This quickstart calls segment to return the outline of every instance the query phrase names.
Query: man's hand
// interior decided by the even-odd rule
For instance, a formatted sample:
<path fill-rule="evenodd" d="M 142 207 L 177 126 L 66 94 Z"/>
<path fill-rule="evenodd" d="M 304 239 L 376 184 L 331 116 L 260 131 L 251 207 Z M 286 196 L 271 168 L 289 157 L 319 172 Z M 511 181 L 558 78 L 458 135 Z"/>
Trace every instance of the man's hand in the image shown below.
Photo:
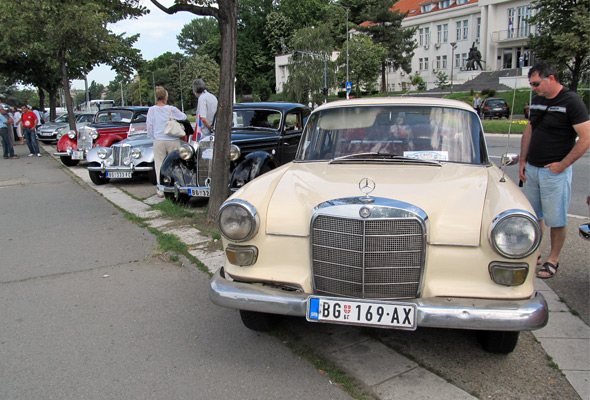
<path fill-rule="evenodd" d="M 548 164 L 543 167 L 548 168 L 549 168 L 550 171 L 555 174 L 559 174 L 563 172 L 567 167 L 564 166 L 562 162 L 557 162 L 549 164 Z"/>

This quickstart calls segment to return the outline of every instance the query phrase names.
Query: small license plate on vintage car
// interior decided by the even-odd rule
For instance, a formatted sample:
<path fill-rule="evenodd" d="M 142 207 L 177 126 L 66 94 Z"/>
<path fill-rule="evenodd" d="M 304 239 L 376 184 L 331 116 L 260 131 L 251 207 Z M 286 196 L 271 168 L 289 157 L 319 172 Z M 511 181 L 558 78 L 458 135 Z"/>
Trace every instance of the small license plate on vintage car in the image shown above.
<path fill-rule="evenodd" d="M 357 325 L 383 327 L 412 330 L 416 330 L 416 307 L 414 304 L 396 303 L 377 301 L 310 296 L 307 300 L 307 310 L 306 317 L 308 321 L 315 322 L 338 323 L 350 325 Z"/>
<path fill-rule="evenodd" d="M 113 172 L 106 172 L 107 179 L 108 178 L 132 178 L 132 172 L 126 171 L 115 171 Z"/>
<path fill-rule="evenodd" d="M 189 196 L 194 197 L 210 197 L 210 189 L 189 189 L 188 192 L 189 192 Z"/>
<path fill-rule="evenodd" d="M 83 160 L 84 158 L 84 151 L 72 151 L 72 153 L 71 158 L 75 160 Z"/>

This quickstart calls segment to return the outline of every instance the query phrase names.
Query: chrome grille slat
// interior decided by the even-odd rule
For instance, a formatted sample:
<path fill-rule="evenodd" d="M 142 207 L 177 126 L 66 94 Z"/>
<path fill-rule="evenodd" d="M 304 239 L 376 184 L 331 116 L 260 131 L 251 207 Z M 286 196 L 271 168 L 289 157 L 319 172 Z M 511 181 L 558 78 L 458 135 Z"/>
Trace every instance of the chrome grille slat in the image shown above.
<path fill-rule="evenodd" d="M 197 165 L 196 164 L 197 172 L 197 180 L 196 184 L 199 186 L 206 186 L 205 183 L 208 178 L 210 178 L 211 174 L 212 165 L 213 159 L 206 159 L 202 158 L 203 150 L 211 149 L 214 145 L 214 141 L 202 140 L 199 144 L 198 150 L 196 155 Z"/>
<path fill-rule="evenodd" d="M 400 299 L 415 298 L 418 294 L 423 271 L 425 239 L 423 224 L 416 218 L 366 219 L 346 218 L 337 216 L 319 215 L 314 220 L 312 228 L 312 258 L 314 287 L 317 294 L 336 296 L 373 299 Z"/>

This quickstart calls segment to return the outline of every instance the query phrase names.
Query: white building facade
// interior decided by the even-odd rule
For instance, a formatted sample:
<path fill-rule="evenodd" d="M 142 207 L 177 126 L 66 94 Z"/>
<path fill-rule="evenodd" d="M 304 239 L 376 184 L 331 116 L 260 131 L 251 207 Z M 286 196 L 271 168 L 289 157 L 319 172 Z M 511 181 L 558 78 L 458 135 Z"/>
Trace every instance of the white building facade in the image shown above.
<path fill-rule="evenodd" d="M 401 0 L 392 7 L 401 12 L 409 12 L 402 22 L 403 28 L 416 28 L 415 39 L 418 45 L 414 52 L 412 63 L 412 74 L 420 74 L 430 90 L 436 86 L 437 74 L 441 71 L 447 74 L 449 82 L 456 84 L 464 82 L 479 74 L 482 70 L 467 70 L 467 62 L 471 48 L 475 45 L 482 55 L 482 66 L 485 71 L 496 71 L 530 66 L 532 61 L 528 46 L 528 37 L 534 30 L 525 20 L 532 16 L 531 2 L 526 0 Z M 410 78 L 402 71 L 388 70 L 387 83 L 389 91 L 402 90 L 409 86 Z"/>

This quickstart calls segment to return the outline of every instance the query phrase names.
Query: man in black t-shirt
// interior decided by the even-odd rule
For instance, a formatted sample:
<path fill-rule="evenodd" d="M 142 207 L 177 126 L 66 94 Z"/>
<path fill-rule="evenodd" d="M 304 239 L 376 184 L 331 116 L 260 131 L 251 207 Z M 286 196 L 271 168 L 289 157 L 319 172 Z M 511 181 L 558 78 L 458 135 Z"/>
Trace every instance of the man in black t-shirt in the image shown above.
<path fill-rule="evenodd" d="M 556 69 L 546 61 L 539 61 L 529 71 L 528 75 L 530 84 L 537 95 L 532 99 L 530 107 L 530 119 L 521 140 L 520 167 L 520 179 L 524 182 L 523 191 L 542 224 L 550 228 L 551 250 L 546 260 L 537 273 L 537 277 L 544 279 L 550 278 L 556 273 L 559 266 L 559 256 L 565 241 L 567 230 L 567 211 L 570 199 L 572 174 L 572 164 L 585 153 L 590 146 L 590 122 L 587 109 L 580 97 L 560 84 Z"/>

